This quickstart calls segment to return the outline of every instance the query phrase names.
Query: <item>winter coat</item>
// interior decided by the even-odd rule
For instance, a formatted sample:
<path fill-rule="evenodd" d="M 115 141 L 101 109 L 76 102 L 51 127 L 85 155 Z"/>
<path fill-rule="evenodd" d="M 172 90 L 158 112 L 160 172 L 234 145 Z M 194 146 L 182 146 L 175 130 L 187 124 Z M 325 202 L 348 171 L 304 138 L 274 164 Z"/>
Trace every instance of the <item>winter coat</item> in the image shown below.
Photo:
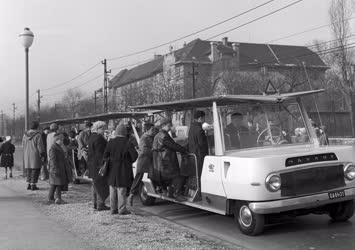
<path fill-rule="evenodd" d="M 188 152 L 186 149 L 175 142 L 166 131 L 161 130 L 155 137 L 153 143 L 153 163 L 154 167 L 153 172 L 150 176 L 153 180 L 158 182 L 167 181 L 172 179 L 180 175 L 180 171 L 179 164 L 176 152 L 179 152 L 184 154 Z"/>
<path fill-rule="evenodd" d="M 132 163 L 136 161 L 138 154 L 133 143 L 129 139 L 125 137 L 116 137 L 108 142 L 104 155 L 105 161 L 107 161 L 109 165 L 108 178 L 108 185 L 115 187 L 130 187 L 132 183 L 133 179 L 133 174 Z"/>
<path fill-rule="evenodd" d="M 149 171 L 153 166 L 153 151 L 152 151 L 154 136 L 151 135 L 147 133 L 144 133 L 140 139 L 139 146 L 139 153 L 137 161 L 137 173 L 148 173 Z"/>
<path fill-rule="evenodd" d="M 14 159 L 13 155 L 15 151 L 15 147 L 10 141 L 6 141 L 8 142 L 3 143 L 0 148 L 1 164 L 0 162 L 1 167 L 13 167 L 14 165 Z"/>
<path fill-rule="evenodd" d="M 51 150 L 52 145 L 56 144 L 55 143 L 54 134 L 55 136 L 56 132 L 51 132 L 47 134 L 46 141 L 46 147 L 47 145 L 46 152 L 48 158 L 49 152 L 50 148 Z"/>
<path fill-rule="evenodd" d="M 67 175 L 67 165 L 65 157 L 65 154 L 61 146 L 56 143 L 54 144 L 53 144 L 49 150 L 48 158 L 49 172 L 49 184 L 52 185 L 67 185 L 69 181 L 69 179 Z"/>
<path fill-rule="evenodd" d="M 91 133 L 91 131 L 89 130 L 84 130 L 83 132 L 82 130 L 78 136 L 78 158 L 80 161 L 83 157 L 87 162 L 88 158 L 88 148 L 89 140 Z"/>
<path fill-rule="evenodd" d="M 30 131 L 26 132 L 23 138 L 24 161 L 24 165 L 26 169 L 40 169 L 42 164 L 42 160 L 41 160 L 45 155 L 45 150 L 43 144 L 41 133 L 37 130 L 28 130 Z"/>
<path fill-rule="evenodd" d="M 202 128 L 202 124 L 197 122 L 193 122 L 195 123 L 192 123 L 188 134 L 188 144 L 189 152 L 195 154 L 197 158 L 198 171 L 199 175 L 200 177 L 201 175 L 204 158 L 208 153 L 208 144 L 207 137 L 204 130 Z"/>
<path fill-rule="evenodd" d="M 98 173 L 103 164 L 103 158 L 105 150 L 107 143 L 103 135 L 96 133 L 92 133 L 89 138 L 88 143 L 88 162 L 89 178 L 95 179 L 100 178 L 99 174 Z"/>

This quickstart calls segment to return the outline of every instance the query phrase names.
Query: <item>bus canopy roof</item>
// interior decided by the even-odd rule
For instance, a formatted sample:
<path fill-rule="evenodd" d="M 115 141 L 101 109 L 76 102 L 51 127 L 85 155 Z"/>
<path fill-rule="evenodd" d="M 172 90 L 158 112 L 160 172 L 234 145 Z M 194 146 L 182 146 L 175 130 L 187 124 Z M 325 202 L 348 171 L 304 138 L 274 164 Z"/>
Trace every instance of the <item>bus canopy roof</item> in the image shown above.
<path fill-rule="evenodd" d="M 230 105 L 244 103 L 280 103 L 285 101 L 294 100 L 299 97 L 315 94 L 319 93 L 324 92 L 324 89 L 318 89 L 320 90 L 315 90 L 299 92 L 286 93 L 282 94 L 266 95 L 227 95 L 206 97 L 191 99 L 180 100 L 171 102 L 159 103 L 144 105 L 134 106 L 130 108 L 135 109 L 145 109 L 166 110 L 170 110 L 177 111 L 191 108 L 204 107 L 211 107 L 212 103 L 216 102 L 218 106 Z"/>
<path fill-rule="evenodd" d="M 42 122 L 41 125 L 48 125 L 52 123 L 57 123 L 58 125 L 75 124 L 81 123 L 85 121 L 92 121 L 90 122 L 101 120 L 121 119 L 124 118 L 136 118 L 134 119 L 142 118 L 146 116 L 152 115 L 154 112 L 108 112 L 110 113 L 105 113 L 87 116 L 78 117 L 74 118 L 67 118 L 54 120 L 50 121 Z"/>

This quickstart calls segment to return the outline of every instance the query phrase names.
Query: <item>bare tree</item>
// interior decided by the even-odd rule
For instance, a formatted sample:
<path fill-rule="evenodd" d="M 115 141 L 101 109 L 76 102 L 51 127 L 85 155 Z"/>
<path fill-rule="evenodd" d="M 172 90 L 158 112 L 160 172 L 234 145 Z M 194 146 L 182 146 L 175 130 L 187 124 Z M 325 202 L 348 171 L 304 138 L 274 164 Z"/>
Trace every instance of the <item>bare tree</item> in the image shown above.
<path fill-rule="evenodd" d="M 337 81 L 339 85 L 339 89 L 343 94 L 346 104 L 351 113 L 352 134 L 355 136 L 355 104 L 354 95 L 352 67 L 352 55 L 349 49 L 347 48 L 348 44 L 348 38 L 351 33 L 349 19 L 351 15 L 351 2 L 346 0 L 333 0 L 330 7 L 329 12 L 329 16 L 332 23 L 331 28 L 334 38 L 336 39 L 334 43 L 337 49 L 333 53 L 333 58 L 334 62 L 333 67 L 334 73 L 338 75 L 340 81 Z"/>
<path fill-rule="evenodd" d="M 82 98 L 83 94 L 80 90 L 75 90 L 71 89 L 69 90 L 68 90 L 62 99 L 62 102 L 66 105 L 67 111 L 70 115 L 71 113 L 71 117 L 75 117 L 75 115 L 79 112 L 80 100 Z"/>

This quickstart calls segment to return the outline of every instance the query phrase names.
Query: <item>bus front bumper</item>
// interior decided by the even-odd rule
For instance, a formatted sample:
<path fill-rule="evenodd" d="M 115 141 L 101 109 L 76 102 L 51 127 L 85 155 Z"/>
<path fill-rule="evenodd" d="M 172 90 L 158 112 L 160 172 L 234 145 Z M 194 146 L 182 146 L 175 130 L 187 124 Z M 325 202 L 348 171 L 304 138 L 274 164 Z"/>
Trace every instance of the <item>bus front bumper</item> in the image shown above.
<path fill-rule="evenodd" d="M 333 203 L 336 203 L 344 201 L 351 200 L 355 199 L 355 188 L 344 189 L 345 196 L 340 198 L 330 199 L 328 192 L 306 196 L 294 198 L 290 198 L 281 200 L 270 201 L 260 202 L 253 202 L 249 203 L 249 207 L 254 213 L 259 214 L 266 214 L 277 213 L 294 210 L 300 209 L 304 209 L 313 208 Z"/>

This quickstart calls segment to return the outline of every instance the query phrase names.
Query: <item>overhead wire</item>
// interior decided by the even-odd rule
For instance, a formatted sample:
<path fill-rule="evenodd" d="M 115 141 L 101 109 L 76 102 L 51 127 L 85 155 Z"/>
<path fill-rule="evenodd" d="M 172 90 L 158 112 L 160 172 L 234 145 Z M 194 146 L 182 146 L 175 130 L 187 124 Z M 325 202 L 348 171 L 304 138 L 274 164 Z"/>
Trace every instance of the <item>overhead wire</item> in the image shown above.
<path fill-rule="evenodd" d="M 77 75 L 69 80 L 59 83 L 47 88 L 41 90 L 42 92 L 54 89 L 60 87 L 80 78 L 81 77 L 96 67 L 100 64 L 100 63 L 101 62 L 97 63 L 89 68 L 83 72 Z"/>
<path fill-rule="evenodd" d="M 304 1 L 302 0 L 297 0 L 280 8 L 270 12 L 257 18 L 251 20 L 247 22 L 232 28 L 218 34 L 212 36 L 206 39 L 206 40 L 210 40 L 225 34 L 238 29 L 245 26 L 255 22 L 264 18 L 270 16 L 274 14 L 290 7 L 298 3 Z"/>
<path fill-rule="evenodd" d="M 277 41 L 286 39 L 292 37 L 307 33 L 313 31 L 328 27 L 333 24 L 338 22 L 333 22 L 328 24 L 315 27 L 310 29 L 295 33 L 282 37 L 268 41 L 267 43 L 271 43 Z M 343 19 L 346 21 L 354 19 L 355 17 L 350 17 L 346 19 Z"/>
<path fill-rule="evenodd" d="M 92 82 L 97 79 L 103 76 L 105 74 L 100 74 L 95 77 L 84 82 L 74 87 L 61 91 L 53 93 L 46 94 L 45 96 L 55 96 L 59 94 L 67 92 L 67 91 L 76 89 L 88 84 L 88 83 Z"/>
<path fill-rule="evenodd" d="M 169 41 L 153 46 L 149 48 L 134 52 L 120 56 L 115 57 L 107 59 L 111 61 L 125 58 L 140 54 L 159 48 L 170 44 L 184 39 L 198 34 L 207 30 L 208 30 L 237 18 L 246 14 L 273 2 L 276 0 L 270 0 L 268 1 L 263 3 L 231 17 L 223 20 L 214 24 L 201 29 L 196 31 Z"/>

